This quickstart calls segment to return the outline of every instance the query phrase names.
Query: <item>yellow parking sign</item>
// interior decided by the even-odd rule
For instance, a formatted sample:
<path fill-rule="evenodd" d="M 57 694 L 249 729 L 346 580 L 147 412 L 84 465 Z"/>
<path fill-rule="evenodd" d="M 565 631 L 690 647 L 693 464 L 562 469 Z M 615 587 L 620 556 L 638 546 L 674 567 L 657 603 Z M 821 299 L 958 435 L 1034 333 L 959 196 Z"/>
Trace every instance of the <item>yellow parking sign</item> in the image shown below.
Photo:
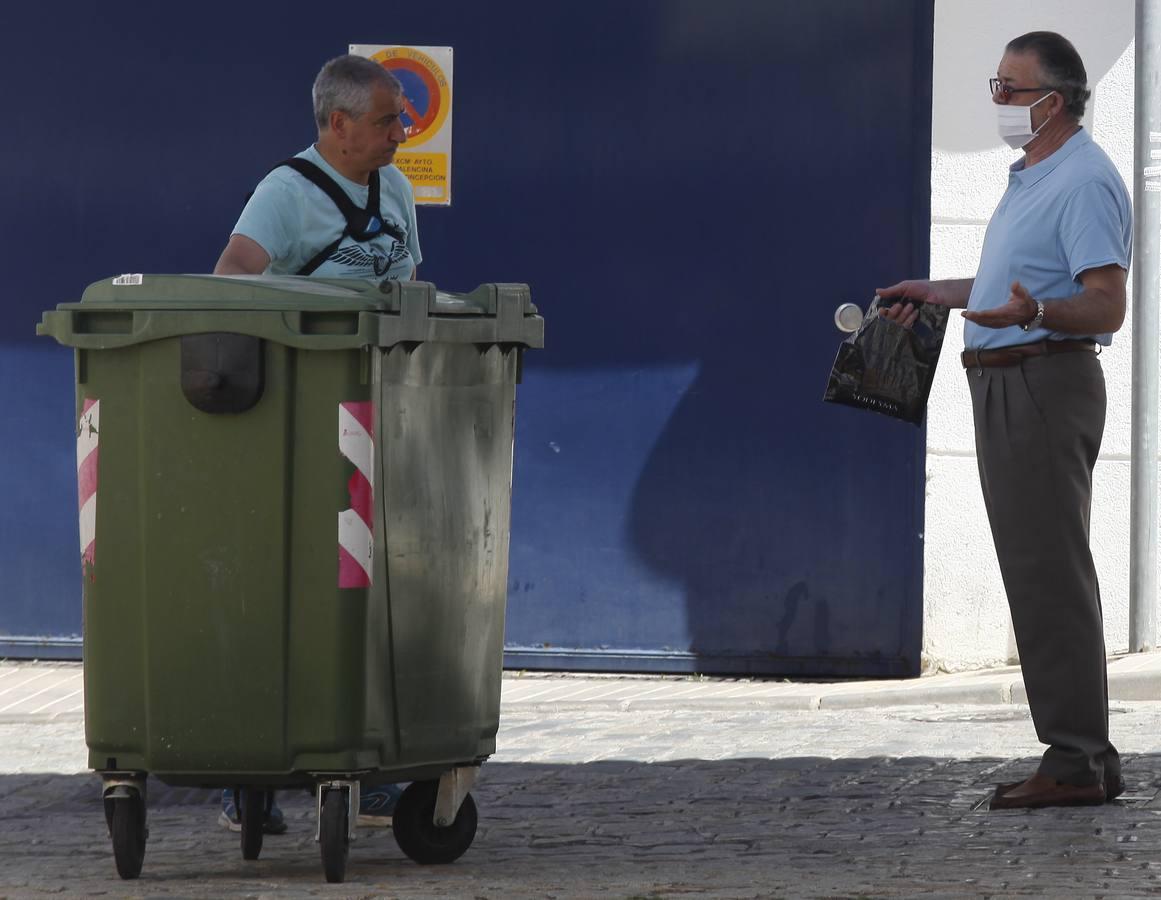
<path fill-rule="evenodd" d="M 403 122 L 408 141 L 396 152 L 395 165 L 410 179 L 417 204 L 451 205 L 452 90 L 453 49 L 449 47 L 418 47 L 391 45 L 351 44 L 348 52 L 377 61 L 398 78 L 403 87 Z"/>

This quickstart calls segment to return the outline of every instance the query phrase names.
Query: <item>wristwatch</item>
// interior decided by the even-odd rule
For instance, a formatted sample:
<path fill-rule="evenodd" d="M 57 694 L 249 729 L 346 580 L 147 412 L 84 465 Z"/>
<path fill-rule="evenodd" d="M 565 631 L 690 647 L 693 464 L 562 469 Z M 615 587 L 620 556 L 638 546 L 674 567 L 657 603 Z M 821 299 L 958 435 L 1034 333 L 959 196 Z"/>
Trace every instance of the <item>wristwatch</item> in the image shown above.
<path fill-rule="evenodd" d="M 1036 328 L 1040 327 L 1043 322 L 1045 314 L 1045 305 L 1039 300 L 1034 300 L 1036 307 L 1036 312 L 1033 318 L 1028 322 L 1020 326 L 1024 332 L 1028 332 Z"/>

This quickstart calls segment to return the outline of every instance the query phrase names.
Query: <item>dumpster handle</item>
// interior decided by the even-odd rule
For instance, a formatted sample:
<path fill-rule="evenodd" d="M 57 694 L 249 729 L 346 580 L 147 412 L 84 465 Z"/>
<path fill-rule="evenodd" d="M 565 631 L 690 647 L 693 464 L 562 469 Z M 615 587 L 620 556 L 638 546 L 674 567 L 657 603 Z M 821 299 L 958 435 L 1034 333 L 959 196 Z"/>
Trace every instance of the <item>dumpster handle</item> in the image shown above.
<path fill-rule="evenodd" d="M 46 312 L 37 328 L 37 334 L 53 336 L 60 344 L 82 349 L 115 349 L 165 339 L 209 332 L 238 334 L 271 341 L 299 349 L 318 350 L 354 349 L 375 344 L 378 337 L 377 313 L 370 310 L 356 312 L 355 330 L 345 329 L 340 333 L 303 330 L 300 315 L 288 311 L 216 310 L 212 312 L 212 329 L 206 327 L 208 311 L 144 310 L 131 312 L 131 320 L 124 310 L 86 310 L 66 309 Z M 333 318 L 319 318 L 314 321 L 321 330 L 324 321 L 335 322 Z"/>

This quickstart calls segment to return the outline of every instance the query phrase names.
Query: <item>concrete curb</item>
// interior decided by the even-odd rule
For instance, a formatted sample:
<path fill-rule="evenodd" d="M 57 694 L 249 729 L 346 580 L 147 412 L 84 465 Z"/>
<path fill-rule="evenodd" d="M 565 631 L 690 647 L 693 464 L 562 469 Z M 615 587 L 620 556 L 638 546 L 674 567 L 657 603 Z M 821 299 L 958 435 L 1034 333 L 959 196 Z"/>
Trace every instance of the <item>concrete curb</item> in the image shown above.
<path fill-rule="evenodd" d="M 820 698 L 821 709 L 848 709 L 911 705 L 990 705 L 1016 702 L 1013 698 L 1013 685 L 1005 681 L 970 685 L 954 684 L 925 687 L 921 686 L 850 693 L 837 693 Z"/>
<path fill-rule="evenodd" d="M 605 708 L 611 711 L 669 708 L 733 709 L 741 712 L 811 710 L 832 711 L 918 705 L 1027 705 L 1027 696 L 1018 666 L 1000 669 L 928 676 L 900 681 L 845 682 L 822 683 L 761 680 L 508 672 L 503 679 L 502 708 L 511 711 L 533 708 L 557 710 Z M 39 724 L 84 720 L 81 703 L 82 669 L 80 663 L 0 663 L 0 724 Z M 1161 652 L 1116 656 L 1109 660 L 1109 697 L 1112 702 L 1161 702 Z"/>
<path fill-rule="evenodd" d="M 625 710 L 671 706 L 682 707 L 787 710 L 835 710 L 924 705 L 1027 705 L 1027 696 L 1018 665 L 999 669 L 936 675 L 899 681 L 820 683 L 664 678 L 509 673 L 504 680 L 504 706 L 513 708 L 533 706 L 559 708 L 603 706 Z M 1161 652 L 1115 656 L 1109 659 L 1109 695 L 1111 701 L 1135 702 L 1161 701 Z"/>

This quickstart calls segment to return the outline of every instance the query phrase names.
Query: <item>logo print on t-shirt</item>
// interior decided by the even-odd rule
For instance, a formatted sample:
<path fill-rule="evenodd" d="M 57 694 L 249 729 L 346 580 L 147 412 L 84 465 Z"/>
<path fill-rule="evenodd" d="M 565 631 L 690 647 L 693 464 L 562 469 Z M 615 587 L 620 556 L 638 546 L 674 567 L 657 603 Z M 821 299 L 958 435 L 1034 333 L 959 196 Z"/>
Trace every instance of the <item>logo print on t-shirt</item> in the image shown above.
<path fill-rule="evenodd" d="M 410 256 L 409 252 L 404 244 L 393 240 L 390 253 L 385 255 L 379 252 L 369 252 L 357 243 L 336 249 L 327 260 L 350 269 L 373 271 L 377 277 L 384 277 L 394 264 Z"/>

